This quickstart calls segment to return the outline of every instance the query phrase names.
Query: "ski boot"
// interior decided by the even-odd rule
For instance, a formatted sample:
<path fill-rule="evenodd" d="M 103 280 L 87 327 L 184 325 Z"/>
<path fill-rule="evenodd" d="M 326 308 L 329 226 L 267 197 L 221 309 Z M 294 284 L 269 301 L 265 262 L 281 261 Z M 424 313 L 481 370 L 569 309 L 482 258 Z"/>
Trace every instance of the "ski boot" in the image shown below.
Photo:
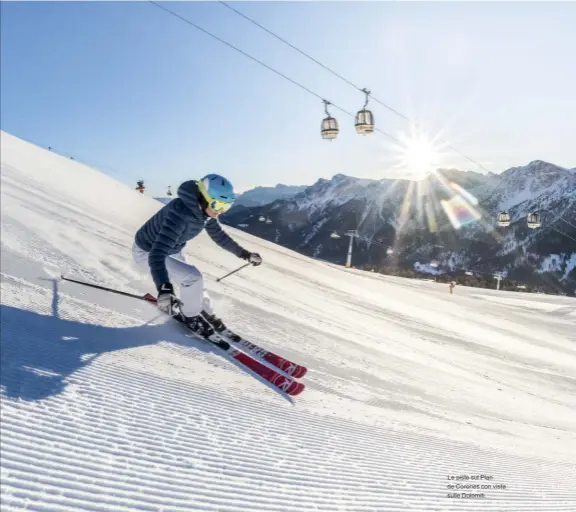
<path fill-rule="evenodd" d="M 180 313 L 176 319 L 183 323 L 196 334 L 202 337 L 206 338 L 214 334 L 214 330 L 210 324 L 204 319 L 202 315 L 199 315 L 191 317 L 186 317 Z"/>
<path fill-rule="evenodd" d="M 227 328 L 221 319 L 217 318 L 216 315 L 209 315 L 206 311 L 202 311 L 202 315 L 204 319 L 208 322 L 217 333 L 235 341 L 239 341 L 241 338 L 236 334 Z"/>

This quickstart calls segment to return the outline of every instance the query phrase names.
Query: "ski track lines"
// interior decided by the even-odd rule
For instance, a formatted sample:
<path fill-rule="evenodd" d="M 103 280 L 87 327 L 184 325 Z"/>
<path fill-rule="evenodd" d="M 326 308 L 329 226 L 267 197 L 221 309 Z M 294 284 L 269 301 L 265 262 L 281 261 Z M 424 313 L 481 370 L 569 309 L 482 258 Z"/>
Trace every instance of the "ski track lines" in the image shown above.
<path fill-rule="evenodd" d="M 472 472 L 500 475 L 514 472 L 514 479 L 502 480 L 511 490 L 494 492 L 500 501 L 482 501 L 483 510 L 571 510 L 564 500 L 575 496 L 568 493 L 570 470 L 542 466 L 528 459 L 512 462 L 505 455 L 480 451 L 462 444 L 406 433 L 371 428 L 340 420 L 319 418 L 281 405 L 243 397 L 241 388 L 233 398 L 204 386 L 143 372 L 142 354 L 131 352 L 104 355 L 70 375 L 65 393 L 36 403 L 3 398 L 2 473 L 3 510 L 101 510 L 181 510 L 266 511 L 315 510 L 339 511 L 404 510 L 416 500 L 431 510 L 445 492 L 445 476 L 468 466 Z M 51 290 L 5 276 L 4 288 L 18 282 L 26 297 L 47 313 L 51 303 Z M 87 319 L 103 308 L 60 294 L 60 311 Z M 441 510 L 471 510 L 472 503 L 444 502 Z M 530 489 L 536 484 L 546 491 L 547 499 L 541 507 Z M 127 322 L 127 317 L 106 311 L 108 323 Z M 177 352 L 186 348 L 168 344 Z M 64 348 L 45 346 L 44 351 Z"/>
<path fill-rule="evenodd" d="M 567 500 L 576 498 L 576 491 L 568 491 L 571 477 L 569 467 L 547 467 L 529 459 L 515 460 L 448 441 L 365 427 L 340 420 L 325 420 L 280 407 L 270 416 L 268 403 L 224 395 L 201 386 L 177 382 L 97 361 L 74 374 L 69 383 L 75 396 L 74 402 L 56 396 L 28 409 L 23 402 L 4 399 L 2 449 L 3 510 L 17 510 L 26 502 L 29 510 L 56 510 L 118 511 L 141 510 L 175 511 L 198 510 L 246 511 L 339 510 L 348 511 L 403 510 L 417 501 L 433 510 L 472 510 L 471 505 L 486 510 L 574 510 Z M 497 479 L 510 489 L 492 492 L 496 500 L 460 503 L 446 500 L 439 509 L 433 505 L 445 494 L 446 475 L 455 473 L 452 468 L 502 476 Z M 548 499 L 540 504 L 532 490 L 535 482 Z"/>
<path fill-rule="evenodd" d="M 536 400 L 534 389 L 548 402 L 568 403 L 572 384 L 564 379 L 575 366 L 570 354 L 568 312 L 532 304 L 533 317 L 508 304 L 468 296 L 464 289 L 451 299 L 439 286 L 329 267 L 229 227 L 240 243 L 265 254 L 266 266 L 240 273 L 218 285 L 211 279 L 206 282 L 216 297 L 217 311 L 250 337 L 309 366 L 306 393 L 290 401 L 203 342 L 186 338 L 179 330 L 158 322 L 159 313 L 145 304 L 56 280 L 62 269 L 84 280 L 123 288 L 141 276 L 129 261 L 134 231 L 161 205 L 82 165 L 23 142 L 2 132 L 2 359 L 0 495 L 2 512 L 28 511 L 57 512 L 186 512 L 195 510 L 211 512 L 398 512 L 403 511 L 576 512 L 576 472 L 571 451 L 574 439 L 564 408 Z M 448 475 L 490 475 L 507 489 L 486 491 L 486 499 L 448 499 Z M 220 277 L 238 262 L 202 235 L 188 249 L 208 277 Z M 548 347 L 529 345 L 546 330 L 558 334 Z M 506 399 L 490 393 L 500 384 L 517 392 Z M 499 300 L 515 296 L 483 290 L 482 294 Z M 531 367 L 559 375 L 533 376 Z M 564 297 L 550 302 L 572 308 Z M 131 290 L 142 294 L 149 281 Z M 540 427 L 542 417 L 556 428 Z M 506 348 L 516 356 L 498 353 Z"/>

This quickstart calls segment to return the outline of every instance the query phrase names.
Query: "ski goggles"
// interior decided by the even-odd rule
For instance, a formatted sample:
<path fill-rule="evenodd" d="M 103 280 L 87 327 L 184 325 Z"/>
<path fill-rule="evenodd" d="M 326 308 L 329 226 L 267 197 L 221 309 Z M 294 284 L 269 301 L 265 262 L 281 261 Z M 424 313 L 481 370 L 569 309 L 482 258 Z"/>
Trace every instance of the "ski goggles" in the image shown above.
<path fill-rule="evenodd" d="M 231 208 L 232 204 L 233 203 L 221 201 L 216 199 L 212 199 L 211 201 L 208 201 L 208 206 L 215 212 L 219 214 L 225 213 L 227 211 Z"/>

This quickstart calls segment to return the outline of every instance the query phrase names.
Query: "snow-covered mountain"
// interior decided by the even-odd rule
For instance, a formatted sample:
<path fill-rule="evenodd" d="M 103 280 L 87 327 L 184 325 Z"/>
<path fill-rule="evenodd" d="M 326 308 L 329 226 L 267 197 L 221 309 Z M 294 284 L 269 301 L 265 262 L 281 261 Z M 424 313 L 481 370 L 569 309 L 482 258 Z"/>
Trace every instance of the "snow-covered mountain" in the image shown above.
<path fill-rule="evenodd" d="M 574 201 L 576 193 L 576 176 L 572 170 L 564 168 L 538 160 L 532 162 L 525 166 L 512 168 L 499 175 L 494 176 L 482 187 L 474 191 L 479 197 L 500 210 L 509 210 L 522 217 L 529 211 L 544 211 L 555 208 L 558 202 L 563 200 Z"/>
<path fill-rule="evenodd" d="M 181 512 L 303 512 L 395 512 L 414 511 L 573 512 L 576 499 L 574 472 L 576 437 L 574 378 L 576 371 L 574 299 L 460 288 L 452 296 L 445 285 L 378 275 L 317 261 L 234 228 L 225 228 L 240 244 L 263 255 L 263 265 L 247 268 L 221 282 L 215 280 L 239 265 L 239 259 L 215 245 L 205 232 L 188 244 L 183 254 L 202 271 L 215 308 L 229 326 L 262 346 L 308 367 L 305 392 L 294 399 L 278 392 L 222 352 L 189 334 L 146 302 L 61 280 L 62 272 L 73 278 L 140 295 L 154 291 L 152 280 L 132 263 L 131 249 L 136 229 L 163 205 L 94 169 L 1 133 L 1 279 L 0 394 L 1 420 L 0 497 L 2 511 Z"/>
<path fill-rule="evenodd" d="M 343 264 L 346 257 L 348 238 L 343 235 L 349 230 L 358 230 L 359 235 L 354 252 L 354 265 L 396 265 L 413 268 L 436 259 L 439 273 L 473 268 L 479 272 L 503 271 L 511 277 L 534 277 L 550 270 L 550 258 L 557 262 L 555 274 L 562 287 L 569 291 L 576 288 L 576 242 L 568 237 L 576 238 L 576 215 L 576 172 L 541 161 L 534 161 L 525 166 L 512 168 L 498 175 L 487 175 L 444 168 L 421 182 L 398 180 L 376 180 L 360 179 L 340 174 L 329 180 L 322 179 L 290 199 L 277 201 L 268 205 L 232 212 L 224 221 L 231 225 L 240 225 L 249 232 L 317 258 Z M 535 211 L 540 212 L 543 227 L 533 230 L 527 228 L 526 215 Z M 508 211 L 513 224 L 507 228 L 497 227 L 496 220 L 499 211 Z M 461 217 L 455 227 L 448 213 Z M 386 251 L 387 247 L 395 248 L 392 258 Z M 261 218 L 271 219 L 271 223 L 260 222 Z M 341 235 L 337 240 L 330 236 L 334 233 Z"/>
<path fill-rule="evenodd" d="M 288 199 L 305 190 L 308 186 L 291 186 L 279 184 L 273 187 L 266 187 L 260 186 L 240 194 L 234 203 L 234 208 L 243 207 L 247 207 L 262 206 L 273 202 L 279 199 Z M 170 201 L 176 196 L 170 197 L 155 197 L 155 199 L 166 205 Z"/>
<path fill-rule="evenodd" d="M 292 197 L 306 189 L 306 186 L 291 186 L 280 184 L 273 187 L 269 187 L 259 186 L 253 189 L 247 191 L 239 195 L 235 202 L 235 206 L 243 206 L 247 207 L 262 206 L 273 202 L 277 200 L 288 199 Z"/>

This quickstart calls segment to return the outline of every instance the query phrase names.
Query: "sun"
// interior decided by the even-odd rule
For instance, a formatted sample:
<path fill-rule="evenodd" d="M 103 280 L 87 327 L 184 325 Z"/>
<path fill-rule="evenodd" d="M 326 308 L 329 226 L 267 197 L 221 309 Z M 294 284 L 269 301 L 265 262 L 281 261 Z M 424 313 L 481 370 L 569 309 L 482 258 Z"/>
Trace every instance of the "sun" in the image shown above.
<path fill-rule="evenodd" d="M 402 174 L 404 178 L 416 181 L 422 180 L 426 178 L 435 171 L 442 156 L 441 148 L 434 143 L 424 132 L 407 134 L 400 132 L 399 137 L 400 144 L 396 145 L 395 149 L 398 153 L 396 160 L 395 170 Z"/>

